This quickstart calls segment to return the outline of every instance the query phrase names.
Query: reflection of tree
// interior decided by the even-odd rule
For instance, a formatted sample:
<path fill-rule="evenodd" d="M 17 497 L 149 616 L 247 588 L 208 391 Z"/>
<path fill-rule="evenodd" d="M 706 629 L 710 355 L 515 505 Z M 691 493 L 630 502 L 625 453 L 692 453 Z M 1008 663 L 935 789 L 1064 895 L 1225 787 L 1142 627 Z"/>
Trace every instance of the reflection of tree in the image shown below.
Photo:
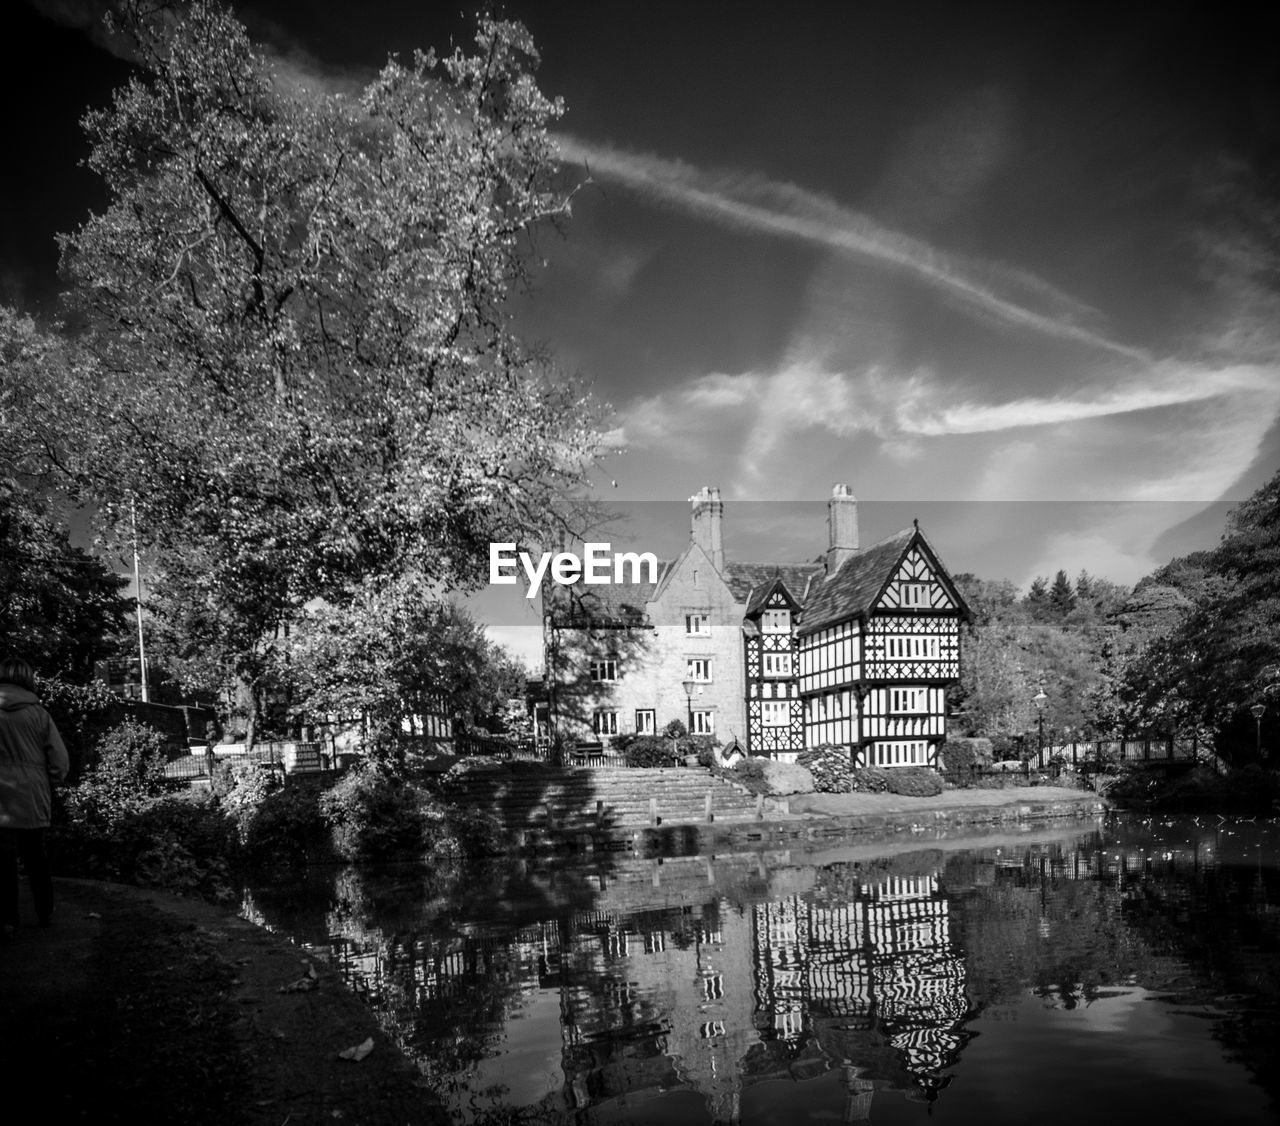
<path fill-rule="evenodd" d="M 749 1112 L 755 1085 L 780 1079 L 800 1083 L 837 1069 L 847 1122 L 867 1119 L 877 1089 L 927 1101 L 937 1098 L 959 1066 L 976 1017 L 1034 993 L 1054 1007 L 1084 1006 L 1109 996 L 1111 986 L 1179 989 L 1179 998 L 1223 1009 L 1216 1034 L 1266 1081 L 1277 1038 L 1247 1021 L 1246 1006 L 1272 1013 L 1280 1003 L 1275 871 L 1256 864 L 1256 850 L 1227 858 L 1229 839 L 1203 833 L 1175 846 L 1168 837 L 1112 832 L 1071 847 L 1050 844 L 947 854 L 934 851 L 827 866 L 806 875 L 729 862 L 619 860 L 606 869 L 499 862 L 426 876 L 419 870 L 345 874 L 331 890 L 331 926 L 352 982 L 362 982 L 396 1038 L 410 1049 L 440 1092 L 471 1123 L 625 1118 L 624 1103 L 680 1088 L 699 1094 L 716 1121 Z M 504 1111 L 517 1093 L 497 1089 L 510 1019 L 549 1005 L 559 1037 L 553 1082 L 521 1097 L 533 1105 Z"/>

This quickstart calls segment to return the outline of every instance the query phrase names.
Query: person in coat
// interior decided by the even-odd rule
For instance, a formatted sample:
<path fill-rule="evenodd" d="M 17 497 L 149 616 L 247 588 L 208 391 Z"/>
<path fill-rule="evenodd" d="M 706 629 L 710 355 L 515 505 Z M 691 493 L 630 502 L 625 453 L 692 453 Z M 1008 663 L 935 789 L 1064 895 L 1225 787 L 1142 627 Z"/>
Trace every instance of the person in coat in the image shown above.
<path fill-rule="evenodd" d="M 11 657 L 0 662 L 0 940 L 12 941 L 19 921 L 18 862 L 20 858 L 29 878 L 37 918 L 41 925 L 49 925 L 53 912 L 53 886 L 44 838 L 51 819 L 51 787 L 64 781 L 70 765 L 67 750 L 52 719 L 36 697 L 33 671 L 27 662 Z"/>

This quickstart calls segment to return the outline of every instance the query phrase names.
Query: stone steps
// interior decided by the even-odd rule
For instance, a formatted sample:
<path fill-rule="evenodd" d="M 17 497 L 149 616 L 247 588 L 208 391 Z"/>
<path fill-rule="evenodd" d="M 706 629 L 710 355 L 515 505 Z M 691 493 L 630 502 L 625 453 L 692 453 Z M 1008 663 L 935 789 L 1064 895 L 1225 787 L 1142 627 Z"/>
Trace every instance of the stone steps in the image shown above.
<path fill-rule="evenodd" d="M 537 828 L 590 831 L 599 828 L 640 827 L 656 823 L 666 825 L 707 822 L 707 798 L 709 793 L 711 821 L 753 821 L 758 815 L 756 796 L 700 768 L 642 769 L 573 769 L 509 772 L 499 769 L 476 770 L 451 781 L 447 792 L 454 801 L 495 814 L 511 832 Z M 766 813 L 773 811 L 773 803 L 767 803 Z"/>

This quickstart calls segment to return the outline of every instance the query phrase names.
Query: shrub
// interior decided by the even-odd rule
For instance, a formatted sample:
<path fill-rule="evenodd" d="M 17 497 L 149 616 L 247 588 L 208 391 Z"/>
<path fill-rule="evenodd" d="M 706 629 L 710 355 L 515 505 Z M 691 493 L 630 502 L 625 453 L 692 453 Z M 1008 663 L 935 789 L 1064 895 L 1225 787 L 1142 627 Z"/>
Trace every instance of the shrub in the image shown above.
<path fill-rule="evenodd" d="M 232 897 L 229 874 L 237 843 L 233 824 L 210 794 L 196 792 L 135 799 L 127 806 L 103 807 L 93 795 L 72 790 L 65 803 L 66 818 L 54 826 L 52 850 L 56 869 L 59 873 L 138 884 L 180 894 L 197 894 L 217 902 Z"/>
<path fill-rule="evenodd" d="M 931 797 L 942 793 L 945 787 L 941 778 L 931 769 L 924 767 L 899 767 L 888 771 L 888 787 L 890 792 L 901 795 L 921 797 Z"/>
<path fill-rule="evenodd" d="M 946 771 L 949 780 L 964 785 L 970 776 L 972 769 L 976 766 L 977 758 L 972 744 L 968 741 L 948 740 L 939 748 L 938 756 L 941 767 Z"/>
<path fill-rule="evenodd" d="M 625 751 L 627 765 L 631 767 L 663 767 L 677 765 L 680 760 L 678 753 L 674 750 L 670 739 L 656 736 L 643 736 L 634 740 Z"/>
<path fill-rule="evenodd" d="M 850 790 L 854 792 L 882 793 L 890 791 L 890 779 L 894 771 L 884 767 L 870 766 L 851 770 L 848 777 Z"/>
<path fill-rule="evenodd" d="M 268 861 L 274 864 L 304 863 L 310 860 L 332 858 L 325 822 L 321 815 L 317 790 L 307 785 L 286 785 L 280 773 L 266 766 L 240 765 L 235 768 L 232 785 L 221 799 L 223 809 L 235 828 L 242 858 L 251 865 Z"/>
<path fill-rule="evenodd" d="M 425 851 L 427 833 L 424 807 L 429 801 L 423 793 L 373 764 L 350 771 L 319 799 L 320 815 L 328 828 L 335 852 L 345 860 L 368 860 L 403 854 L 420 854 Z"/>
<path fill-rule="evenodd" d="M 832 745 L 823 745 L 801 752 L 797 757 L 797 764 L 806 767 L 812 774 L 815 791 L 825 793 L 848 793 L 854 788 L 851 781 L 852 765 L 850 748 Z"/>
<path fill-rule="evenodd" d="M 148 800 L 161 794 L 165 788 L 164 772 L 165 756 L 162 736 L 154 729 L 130 718 L 103 733 L 94 749 L 93 764 L 86 772 L 76 790 L 78 805 L 82 814 L 95 817 L 110 823 L 145 805 Z"/>
<path fill-rule="evenodd" d="M 747 757 L 738 761 L 730 771 L 726 772 L 734 781 L 748 789 L 751 793 L 762 794 L 768 792 L 768 785 L 765 774 L 765 765 L 767 760 L 756 757 Z"/>

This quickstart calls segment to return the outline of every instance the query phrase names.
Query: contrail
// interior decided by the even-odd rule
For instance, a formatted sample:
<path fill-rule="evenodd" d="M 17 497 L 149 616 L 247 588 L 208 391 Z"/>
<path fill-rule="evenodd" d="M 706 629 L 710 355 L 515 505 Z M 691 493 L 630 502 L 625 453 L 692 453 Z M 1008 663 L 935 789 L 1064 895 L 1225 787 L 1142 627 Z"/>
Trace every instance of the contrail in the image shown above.
<path fill-rule="evenodd" d="M 967 275 L 960 260 L 916 239 L 880 226 L 868 217 L 792 185 L 738 178 L 738 191 L 745 184 L 753 194 L 766 194 L 786 201 L 787 207 L 766 206 L 726 193 L 708 175 L 684 163 L 593 144 L 565 134 L 556 135 L 563 160 L 584 163 L 590 172 L 619 182 L 629 188 L 680 209 L 734 227 L 788 237 L 880 261 L 902 269 L 1006 323 L 1097 348 L 1145 364 L 1152 362 L 1148 353 L 1116 342 L 1066 318 L 1039 312 L 1001 296 Z M 1077 311 L 1095 312 L 1028 273 L 988 264 L 985 268 L 1003 273 L 1018 285 L 1035 290 L 1057 303 Z"/>

